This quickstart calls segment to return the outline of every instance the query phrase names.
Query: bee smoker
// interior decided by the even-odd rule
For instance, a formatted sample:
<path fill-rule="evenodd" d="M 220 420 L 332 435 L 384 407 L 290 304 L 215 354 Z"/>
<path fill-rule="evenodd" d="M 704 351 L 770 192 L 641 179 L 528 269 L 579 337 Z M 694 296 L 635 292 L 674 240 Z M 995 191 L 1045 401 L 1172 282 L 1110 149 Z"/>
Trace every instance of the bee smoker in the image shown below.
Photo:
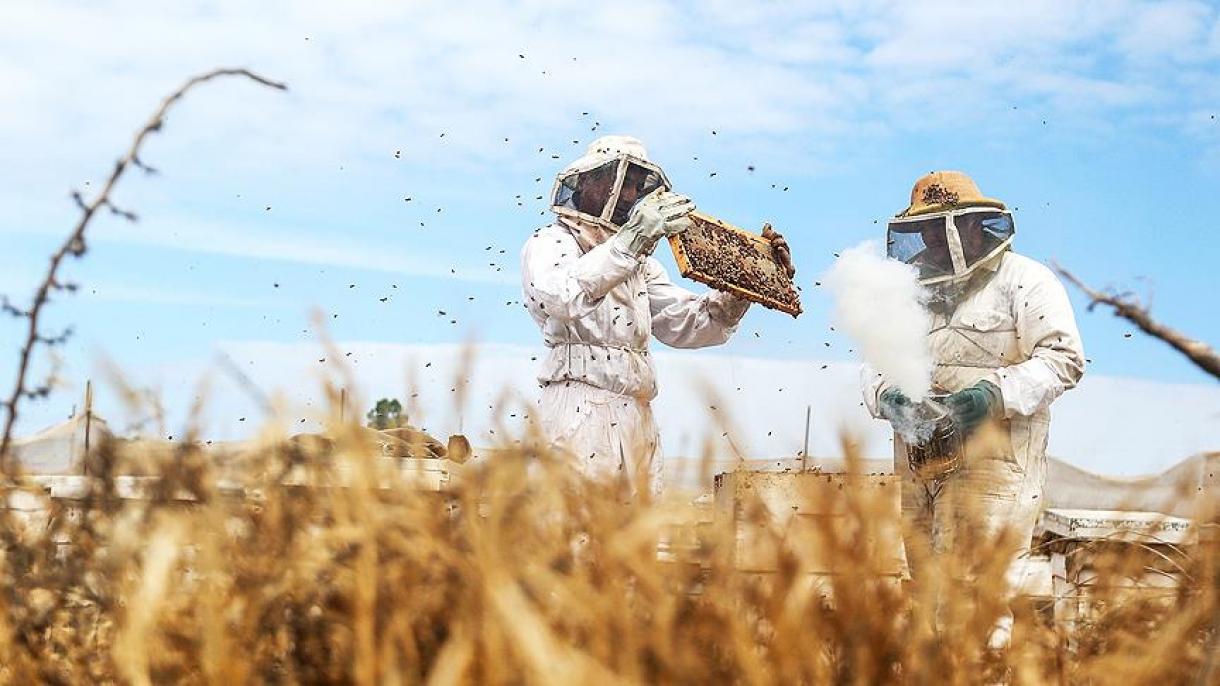
<path fill-rule="evenodd" d="M 928 436 L 922 440 L 908 443 L 906 447 L 908 460 L 911 470 L 918 479 L 937 481 L 942 480 L 959 469 L 964 459 L 964 441 L 952 422 L 948 408 L 941 402 L 947 395 L 932 395 L 915 407 L 916 420 L 923 426 L 929 427 Z"/>

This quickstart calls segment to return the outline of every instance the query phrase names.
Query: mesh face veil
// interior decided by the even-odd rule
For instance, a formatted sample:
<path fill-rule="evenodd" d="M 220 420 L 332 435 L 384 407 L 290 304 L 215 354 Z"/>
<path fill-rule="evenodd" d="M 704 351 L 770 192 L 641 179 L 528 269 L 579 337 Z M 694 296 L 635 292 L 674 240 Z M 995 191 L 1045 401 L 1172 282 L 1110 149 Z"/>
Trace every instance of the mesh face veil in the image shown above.
<path fill-rule="evenodd" d="M 977 267 L 1003 252 L 1011 243 L 1016 230 L 1010 212 L 989 207 L 970 207 L 914 217 L 901 217 L 890 220 L 887 233 L 887 253 L 889 257 L 917 267 L 921 284 L 930 285 L 961 280 L 969 276 Z"/>
<path fill-rule="evenodd" d="M 639 157 L 624 152 L 613 156 L 589 155 L 566 169 L 557 177 L 552 196 L 552 210 L 557 214 L 601 226 L 615 232 L 626 221 L 634 204 L 640 199 L 658 189 L 668 190 L 672 187 L 660 167 Z"/>

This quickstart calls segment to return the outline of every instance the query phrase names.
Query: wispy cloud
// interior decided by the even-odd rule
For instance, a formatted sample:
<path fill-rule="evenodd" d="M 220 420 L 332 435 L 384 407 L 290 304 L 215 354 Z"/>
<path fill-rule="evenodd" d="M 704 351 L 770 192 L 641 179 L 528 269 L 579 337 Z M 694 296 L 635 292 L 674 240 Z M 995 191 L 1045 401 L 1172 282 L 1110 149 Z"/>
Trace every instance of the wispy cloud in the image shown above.
<path fill-rule="evenodd" d="M 88 283 L 79 283 L 76 294 L 57 297 L 85 303 L 132 303 L 246 309 L 283 307 L 284 303 L 276 300 L 229 294 L 219 292 L 187 289 L 117 277 L 89 278 Z M 18 267 L 6 271 L 0 278 L 0 293 L 4 293 L 20 303 L 22 298 L 32 294 L 44 276 L 25 268 Z"/>
<path fill-rule="evenodd" d="M 153 220 L 134 223 L 116 221 L 93 233 L 92 243 L 152 247 L 159 249 L 224 256 L 260 261 L 271 261 L 382 272 L 402 276 L 516 286 L 520 284 L 515 252 L 511 255 L 496 254 L 497 260 L 475 265 L 465 258 L 455 259 L 452 254 L 431 252 L 405 242 L 381 245 L 360 227 L 332 228 L 281 221 L 258 223 L 240 219 L 207 220 L 181 215 L 156 215 Z M 60 235 L 52 226 L 22 227 L 10 233 L 14 236 L 27 235 L 51 237 Z M 26 280 L 32 285 L 36 276 L 31 272 Z M 10 274 L 3 283 L 18 281 Z"/>
<path fill-rule="evenodd" d="M 487 264 L 476 266 L 438 254 L 429 254 L 408 245 L 380 246 L 371 241 L 358 241 L 351 238 L 355 230 L 335 231 L 319 230 L 315 227 L 301 227 L 292 231 L 279 226 L 259 226 L 238 221 L 204 221 L 188 218 L 161 218 L 158 222 L 163 228 L 151 230 L 139 224 L 117 223 L 99 236 L 98 241 L 148 246 L 251 259 L 293 262 L 303 264 L 341 267 L 390 273 L 410 277 L 438 278 L 517 286 L 521 284 L 514 259 L 502 260 L 494 266 Z"/>
<path fill-rule="evenodd" d="M 283 307 L 283 303 L 268 299 L 231 296 L 203 292 L 102 283 L 91 286 L 81 293 L 81 298 L 86 301 L 117 302 L 216 308 L 257 309 Z"/>
<path fill-rule="evenodd" d="M 389 140 L 410 138 L 415 131 L 454 131 L 449 141 L 413 139 L 419 152 L 443 150 L 438 162 L 512 160 L 524 147 L 492 145 L 506 134 L 565 130 L 574 112 L 598 102 L 601 120 L 689 147 L 713 125 L 727 133 L 764 138 L 816 131 L 851 132 L 855 123 L 879 120 L 899 130 L 913 122 L 907 113 L 917 110 L 920 126 L 954 125 L 954 106 L 935 86 L 912 91 L 910 81 L 948 84 L 973 108 L 1004 108 L 1015 96 L 1054 109 L 1168 108 L 1193 96 L 1176 88 L 1193 73 L 1217 68 L 1217 9 L 1201 2 L 1120 0 L 1102 5 L 1077 0 L 1012 2 L 833 2 L 807 7 L 745 4 L 486 2 L 464 9 L 445 2 L 345 6 L 341 13 L 312 3 L 248 4 L 224 0 L 197 9 L 123 1 L 68 5 L 8 5 L 0 29 L 0 66 L 6 85 L 0 127 L 61 135 L 67 143 L 87 145 L 100 128 L 124 128 L 184 72 L 239 59 L 294 84 L 294 95 L 251 102 L 248 90 L 220 87 L 229 97 L 196 102 L 179 119 L 208 121 L 210 140 L 224 140 L 249 157 L 274 146 L 279 164 L 289 164 L 278 145 L 286 138 L 309 142 L 295 150 L 301 160 L 355 148 L 381 151 Z M 83 75 L 80 63 L 108 72 L 104 80 Z"/>

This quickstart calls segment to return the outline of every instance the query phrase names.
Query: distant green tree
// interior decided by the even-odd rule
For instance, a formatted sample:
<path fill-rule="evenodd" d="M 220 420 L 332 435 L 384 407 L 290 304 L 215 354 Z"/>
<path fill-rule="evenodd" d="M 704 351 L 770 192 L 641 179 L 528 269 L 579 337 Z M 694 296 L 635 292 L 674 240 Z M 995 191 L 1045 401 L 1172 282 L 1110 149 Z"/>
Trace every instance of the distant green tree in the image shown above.
<path fill-rule="evenodd" d="M 375 429 L 387 429 L 403 427 L 408 425 L 407 418 L 402 415 L 402 406 L 399 400 L 383 398 L 376 402 L 375 406 L 366 414 L 368 427 Z"/>

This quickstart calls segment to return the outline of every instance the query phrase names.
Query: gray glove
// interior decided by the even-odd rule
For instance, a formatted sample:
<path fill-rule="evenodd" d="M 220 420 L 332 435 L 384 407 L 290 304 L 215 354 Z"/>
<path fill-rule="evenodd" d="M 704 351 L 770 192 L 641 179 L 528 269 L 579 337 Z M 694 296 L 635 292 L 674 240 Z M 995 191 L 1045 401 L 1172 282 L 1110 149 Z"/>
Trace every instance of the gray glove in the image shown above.
<path fill-rule="evenodd" d="M 658 190 L 639 201 L 633 208 L 627 220 L 616 234 L 614 239 L 628 253 L 638 256 L 651 254 L 659 238 L 677 234 L 689 228 L 692 224 L 687 215 L 695 209 L 693 202 L 687 197 L 662 190 Z"/>
<path fill-rule="evenodd" d="M 882 392 L 879 398 L 879 411 L 882 417 L 888 420 L 894 430 L 908 445 L 925 443 L 931 435 L 935 427 L 935 421 L 930 420 L 924 411 L 928 403 L 915 404 L 897 388 L 892 387 Z"/>
<path fill-rule="evenodd" d="M 879 411 L 882 417 L 893 422 L 899 422 L 905 417 L 910 415 L 914 406 L 912 402 L 897 388 L 891 387 L 881 393 L 879 399 Z"/>

